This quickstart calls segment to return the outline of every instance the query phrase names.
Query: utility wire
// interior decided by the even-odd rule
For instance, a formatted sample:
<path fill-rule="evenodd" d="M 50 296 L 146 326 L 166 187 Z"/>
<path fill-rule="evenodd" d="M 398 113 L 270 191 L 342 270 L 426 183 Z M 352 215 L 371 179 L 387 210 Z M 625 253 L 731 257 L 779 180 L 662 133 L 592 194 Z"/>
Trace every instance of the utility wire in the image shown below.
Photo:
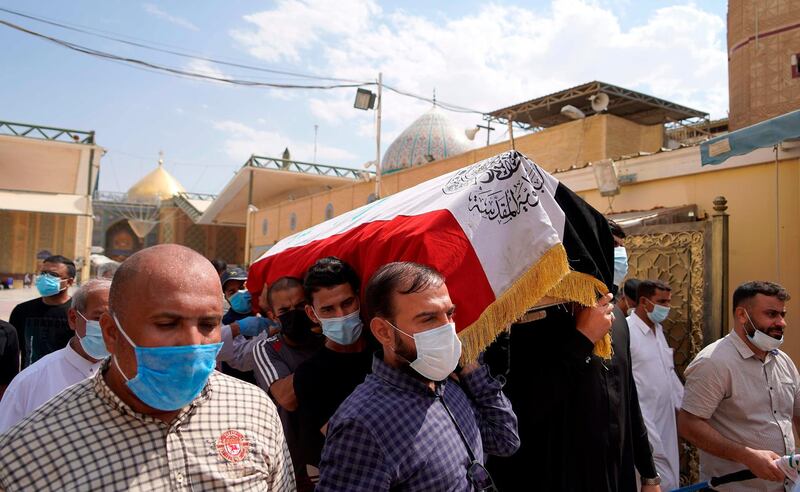
<path fill-rule="evenodd" d="M 438 99 L 434 99 L 400 90 L 388 85 L 383 84 L 384 88 L 397 94 L 432 103 L 445 109 L 453 112 L 472 113 L 482 115 L 487 113 L 480 111 L 444 102 Z"/>
<path fill-rule="evenodd" d="M 118 61 L 174 74 L 244 86 L 277 88 L 282 89 L 314 89 L 323 90 L 339 88 L 353 88 L 376 84 L 374 83 L 360 83 L 317 85 L 307 85 L 261 82 L 257 81 L 222 77 L 194 72 L 151 62 L 130 58 L 91 48 L 36 32 L 0 19 L 0 24 L 24 33 L 43 39 L 72 50 L 100 58 Z"/>
<path fill-rule="evenodd" d="M 321 80 L 340 81 L 348 83 L 321 85 L 306 85 L 268 82 L 216 76 L 182 69 L 147 61 L 122 56 L 84 46 L 37 32 L 1 19 L 0 24 L 27 34 L 84 54 L 122 63 L 149 71 L 163 72 L 180 77 L 197 78 L 236 85 L 285 89 L 311 89 L 324 90 L 340 88 L 351 88 L 377 85 L 376 82 L 371 82 L 313 75 L 237 63 L 201 56 L 195 56 L 184 52 L 159 48 L 142 43 L 128 41 L 117 37 L 94 33 L 85 30 L 42 18 L 0 7 L 0 11 L 16 15 L 62 28 L 142 48 L 186 58 L 205 61 L 217 64 L 289 76 Z M 454 112 L 483 115 L 488 114 L 485 112 L 426 97 L 383 84 L 385 89 L 400 95 L 435 104 L 443 109 Z"/>
<path fill-rule="evenodd" d="M 0 7 L 0 11 L 57 27 L 125 44 L 180 57 L 205 61 L 221 65 L 281 75 L 303 78 L 343 82 L 361 84 L 366 84 L 365 82 L 356 80 L 332 77 L 328 77 L 274 69 L 251 65 L 191 54 L 185 51 L 179 51 L 171 49 L 160 48 L 141 42 L 136 42 L 123 39 L 118 37 L 91 31 L 86 28 L 76 27 L 44 18 L 5 8 Z"/>

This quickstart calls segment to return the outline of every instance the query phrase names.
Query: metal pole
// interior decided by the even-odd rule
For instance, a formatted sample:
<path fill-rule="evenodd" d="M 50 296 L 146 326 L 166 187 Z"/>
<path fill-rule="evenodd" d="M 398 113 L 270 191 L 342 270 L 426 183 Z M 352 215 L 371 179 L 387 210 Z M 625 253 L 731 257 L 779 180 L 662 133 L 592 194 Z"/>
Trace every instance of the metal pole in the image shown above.
<path fill-rule="evenodd" d="M 779 163 L 779 151 L 780 143 L 775 145 L 774 149 L 775 153 L 775 183 L 776 189 L 775 191 L 776 207 L 776 282 L 780 282 L 781 278 L 781 242 L 780 205 L 780 186 Z"/>
<path fill-rule="evenodd" d="M 513 133 L 513 121 L 509 115 L 508 124 L 508 131 L 510 139 L 511 149 L 515 151 L 515 143 Z"/>
<path fill-rule="evenodd" d="M 94 143 L 92 143 L 92 147 L 89 154 L 87 191 L 86 202 L 86 211 L 85 215 L 86 225 L 84 234 L 86 235 L 85 241 L 86 241 L 83 255 L 84 257 L 84 263 L 81 269 L 81 281 L 84 282 L 89 279 L 91 271 L 91 253 L 93 229 L 93 201 L 92 196 L 93 192 L 92 188 L 95 153 Z M 91 132 L 91 140 L 94 141 L 94 132 Z"/>
<path fill-rule="evenodd" d="M 375 193 L 376 199 L 381 199 L 381 177 L 382 173 L 381 166 L 381 122 L 382 100 L 382 73 L 379 73 L 377 87 L 377 107 L 376 130 L 376 186 Z"/>
<path fill-rule="evenodd" d="M 317 161 L 317 142 L 318 130 L 318 126 L 316 123 L 314 126 L 314 159 L 313 161 L 316 165 Z"/>
<path fill-rule="evenodd" d="M 245 266 L 249 266 L 251 259 L 251 246 L 253 234 L 251 220 L 253 192 L 253 174 L 254 172 L 251 166 L 249 175 L 248 200 L 246 215 L 246 231 L 244 260 Z"/>

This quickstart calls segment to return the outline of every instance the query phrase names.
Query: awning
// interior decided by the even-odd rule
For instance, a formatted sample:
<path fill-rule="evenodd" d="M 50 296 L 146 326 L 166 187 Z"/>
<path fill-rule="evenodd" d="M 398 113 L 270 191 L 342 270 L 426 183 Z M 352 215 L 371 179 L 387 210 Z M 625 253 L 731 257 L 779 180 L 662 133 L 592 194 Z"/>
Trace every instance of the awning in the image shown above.
<path fill-rule="evenodd" d="M 548 128 L 572 120 L 560 111 L 566 105 L 571 105 L 582 111 L 585 115 L 589 116 L 599 113 L 592 106 L 592 97 L 602 93 L 609 97 L 609 104 L 603 112 L 624 118 L 643 125 L 653 125 L 706 117 L 707 113 L 635 91 L 599 81 L 595 81 L 493 111 L 487 115 L 488 119 L 493 119 L 503 122 L 512 121 L 526 128 Z"/>
<path fill-rule="evenodd" d="M 252 185 L 252 204 L 258 208 L 268 207 L 284 201 L 311 195 L 372 177 L 373 173 L 354 169 L 258 156 L 251 156 L 215 199 L 205 209 L 196 221 L 200 224 L 233 225 L 244 226 L 247 215 L 249 189 Z"/>
<path fill-rule="evenodd" d="M 729 133 L 709 140 L 701 144 L 700 148 L 702 165 L 721 164 L 729 158 L 735 156 L 749 153 L 759 148 L 771 147 L 788 139 L 800 137 L 800 109 Z"/>
<path fill-rule="evenodd" d="M 40 193 L 9 190 L 0 190 L 0 210 L 47 213 L 73 215 L 87 215 L 87 203 L 88 197 L 84 195 L 45 193 Z"/>

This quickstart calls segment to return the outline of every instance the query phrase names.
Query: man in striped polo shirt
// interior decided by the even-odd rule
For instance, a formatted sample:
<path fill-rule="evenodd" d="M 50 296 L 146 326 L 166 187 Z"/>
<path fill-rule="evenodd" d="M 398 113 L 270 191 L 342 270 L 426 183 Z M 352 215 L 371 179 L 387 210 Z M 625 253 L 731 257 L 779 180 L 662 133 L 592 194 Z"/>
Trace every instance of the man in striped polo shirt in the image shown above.
<path fill-rule="evenodd" d="M 255 365 L 254 372 L 257 384 L 271 395 L 277 405 L 287 442 L 295 469 L 298 491 L 313 490 L 313 485 L 308 476 L 305 465 L 309 461 L 304 450 L 304 433 L 296 411 L 298 404 L 293 385 L 294 371 L 300 364 L 319 351 L 325 340 L 318 326 L 313 323 L 305 312 L 306 299 L 301 279 L 293 277 L 283 277 L 272 284 L 267 291 L 266 298 L 270 310 L 280 323 L 282 329 L 276 336 L 260 340 L 254 345 L 253 354 Z M 317 429 L 311 429 L 315 434 Z"/>

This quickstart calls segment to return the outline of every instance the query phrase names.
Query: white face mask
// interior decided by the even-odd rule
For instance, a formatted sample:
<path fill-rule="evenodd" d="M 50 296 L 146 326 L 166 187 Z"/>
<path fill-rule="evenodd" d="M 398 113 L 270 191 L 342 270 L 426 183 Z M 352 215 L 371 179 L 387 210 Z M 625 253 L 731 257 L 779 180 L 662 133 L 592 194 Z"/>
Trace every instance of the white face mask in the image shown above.
<path fill-rule="evenodd" d="M 451 322 L 439 327 L 415 334 L 411 336 L 387 321 L 394 329 L 406 336 L 414 339 L 417 353 L 417 358 L 410 363 L 410 367 L 427 379 L 433 381 L 441 381 L 447 378 L 456 368 L 461 354 L 461 342 L 456 333 L 455 323 Z"/>
<path fill-rule="evenodd" d="M 758 348 L 766 352 L 777 350 L 782 344 L 784 339 L 783 335 L 780 339 L 773 338 L 757 328 L 750 317 L 748 312 L 745 308 L 745 311 L 747 318 L 754 330 L 753 336 L 747 334 L 748 339 Z"/>

